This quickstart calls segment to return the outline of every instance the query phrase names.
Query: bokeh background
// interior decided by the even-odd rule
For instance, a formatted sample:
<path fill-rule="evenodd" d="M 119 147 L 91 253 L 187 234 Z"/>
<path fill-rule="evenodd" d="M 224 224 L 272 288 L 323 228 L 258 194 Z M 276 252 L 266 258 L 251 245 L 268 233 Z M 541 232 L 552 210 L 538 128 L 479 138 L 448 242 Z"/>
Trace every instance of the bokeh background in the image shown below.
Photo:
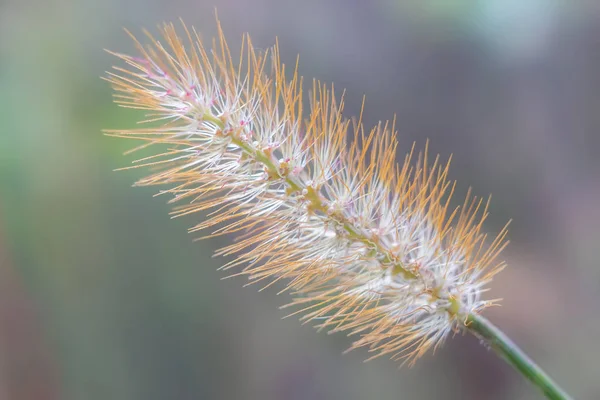
<path fill-rule="evenodd" d="M 493 193 L 492 214 L 485 228 L 494 233 L 511 217 L 511 244 L 504 255 L 510 266 L 494 281 L 491 296 L 504 297 L 503 306 L 486 312 L 577 399 L 600 399 L 600 262 L 600 2 L 593 0 L 302 0 L 6 0 L 0 1 L 0 399 L 17 400 L 318 399 L 539 399 L 540 395 L 472 337 L 456 337 L 434 355 L 429 354 L 410 370 L 383 358 L 364 364 L 365 351 L 341 354 L 351 341 L 343 335 L 317 334 L 277 308 L 288 300 L 274 289 L 259 293 L 240 279 L 220 281 L 223 275 L 215 270 L 224 260 L 210 258 L 213 250 L 230 238 L 194 243 L 185 230 L 202 216 L 170 220 L 164 197 L 153 198 L 154 188 L 130 188 L 143 171 L 112 172 L 133 160 L 121 154 L 135 144 L 101 135 L 101 128 L 132 128 L 139 115 L 112 105 L 110 87 L 99 78 L 115 61 L 103 48 L 126 52 L 134 50 L 122 27 L 137 32 L 182 17 L 210 39 L 215 33 L 214 8 L 218 9 L 229 42 L 236 48 L 243 32 L 250 32 L 257 47 L 268 48 L 278 36 L 284 61 L 291 64 L 300 53 L 300 73 L 347 89 L 347 116 L 358 113 L 363 95 L 367 97 L 366 125 L 397 115 L 400 139 L 407 150 L 414 140 L 421 148 L 429 137 L 433 152 L 454 156 L 451 176 L 459 181 L 459 196 L 471 185 L 477 195 Z"/>

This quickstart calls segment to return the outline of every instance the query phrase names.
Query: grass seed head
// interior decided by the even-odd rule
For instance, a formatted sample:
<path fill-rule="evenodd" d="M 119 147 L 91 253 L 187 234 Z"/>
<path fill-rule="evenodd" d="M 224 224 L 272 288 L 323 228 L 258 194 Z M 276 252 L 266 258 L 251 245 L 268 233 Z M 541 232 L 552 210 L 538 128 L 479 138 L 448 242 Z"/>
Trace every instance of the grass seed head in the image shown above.
<path fill-rule="evenodd" d="M 235 234 L 238 239 L 215 254 L 231 258 L 222 268 L 266 287 L 283 280 L 294 298 L 289 306 L 302 320 L 332 332 L 343 331 L 357 336 L 352 348 L 367 346 L 376 356 L 385 355 L 411 362 L 442 342 L 449 333 L 461 329 L 468 314 L 477 313 L 494 303 L 480 298 L 486 285 L 504 264 L 494 260 L 505 245 L 506 228 L 490 242 L 482 230 L 489 203 L 468 195 L 461 208 L 449 208 L 454 185 L 448 178 L 448 164 L 428 158 L 427 151 L 415 157 L 413 149 L 399 165 L 394 122 L 381 123 L 368 131 L 358 119 L 353 122 L 343 117 L 343 100 L 325 85 L 313 81 L 306 109 L 302 80 L 295 69 L 289 72 L 280 61 L 277 46 L 263 53 L 255 50 L 249 37 L 245 36 L 239 57 L 234 59 L 220 29 L 210 49 L 204 46 L 195 30 L 182 25 L 183 39 L 171 23 L 160 28 L 160 40 L 147 33 L 146 46 L 132 36 L 139 50 L 136 56 L 113 53 L 122 63 L 105 77 L 113 85 L 116 101 L 120 106 L 144 110 L 147 116 L 139 129 L 108 131 L 108 135 L 144 141 L 137 149 L 151 147 L 159 149 L 155 155 L 138 160 L 133 167 L 145 167 L 152 172 L 136 185 L 160 185 L 176 206 L 173 216 L 202 212 L 206 219 L 189 230 L 207 232 L 206 237 Z"/>

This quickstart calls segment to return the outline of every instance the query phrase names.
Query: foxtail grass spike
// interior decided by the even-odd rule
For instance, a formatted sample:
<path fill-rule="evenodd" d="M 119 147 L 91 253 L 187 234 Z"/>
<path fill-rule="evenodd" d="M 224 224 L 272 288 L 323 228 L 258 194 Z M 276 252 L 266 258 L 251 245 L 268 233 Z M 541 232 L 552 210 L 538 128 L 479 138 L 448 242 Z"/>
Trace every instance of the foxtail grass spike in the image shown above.
<path fill-rule="evenodd" d="M 209 49 L 203 45 L 197 32 L 182 25 L 182 38 L 171 23 L 161 26 L 159 40 L 146 32 L 148 46 L 133 37 L 139 53 L 136 57 L 112 52 L 122 63 L 105 77 L 112 84 L 118 105 L 146 111 L 146 118 L 138 129 L 107 131 L 108 135 L 144 141 L 137 149 L 151 147 L 159 149 L 154 155 L 137 160 L 132 167 L 149 169 L 152 173 L 137 182 L 138 186 L 161 185 L 160 194 L 168 195 L 174 206 L 173 217 L 201 213 L 205 219 L 189 230 L 207 237 L 235 234 L 237 240 L 215 253 L 228 259 L 222 268 L 232 276 L 243 276 L 263 289 L 280 282 L 293 299 L 286 307 L 303 321 L 330 332 L 346 332 L 355 338 L 352 348 L 367 347 L 373 358 L 384 355 L 410 363 L 441 344 L 452 333 L 468 330 L 473 317 L 498 301 L 482 299 L 487 283 L 505 266 L 497 257 L 506 244 L 506 227 L 492 239 L 483 232 L 489 201 L 468 194 L 461 207 L 452 208 L 451 199 L 455 185 L 448 177 L 449 163 L 428 156 L 427 148 L 419 154 L 409 147 L 403 163 L 396 163 L 399 152 L 394 120 L 366 129 L 360 118 L 353 120 L 343 117 L 344 99 L 319 81 L 313 81 L 308 96 L 304 98 L 303 83 L 296 67 L 289 69 L 281 62 L 277 46 L 268 51 L 257 51 L 245 35 L 240 55 L 232 55 L 219 25 L 218 36 Z"/>

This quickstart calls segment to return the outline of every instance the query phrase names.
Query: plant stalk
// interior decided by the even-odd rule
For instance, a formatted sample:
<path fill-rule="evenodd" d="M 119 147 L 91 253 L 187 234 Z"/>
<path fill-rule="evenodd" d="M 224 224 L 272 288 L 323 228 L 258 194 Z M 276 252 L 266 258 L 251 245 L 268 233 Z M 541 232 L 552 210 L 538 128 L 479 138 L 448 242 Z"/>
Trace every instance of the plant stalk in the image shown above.
<path fill-rule="evenodd" d="M 567 394 L 531 359 L 508 337 L 488 320 L 482 316 L 470 314 L 467 319 L 466 325 L 468 330 L 487 344 L 503 359 L 520 373 L 535 386 L 540 389 L 547 398 L 553 400 L 572 400 L 572 398 Z"/>

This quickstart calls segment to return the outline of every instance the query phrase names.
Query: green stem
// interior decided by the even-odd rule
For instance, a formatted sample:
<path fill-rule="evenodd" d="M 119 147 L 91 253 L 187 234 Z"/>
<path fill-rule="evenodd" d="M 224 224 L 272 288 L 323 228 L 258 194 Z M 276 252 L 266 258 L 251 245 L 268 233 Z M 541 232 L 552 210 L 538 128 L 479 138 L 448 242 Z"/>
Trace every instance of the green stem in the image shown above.
<path fill-rule="evenodd" d="M 571 397 L 564 392 L 546 373 L 500 330 L 489 321 L 481 316 L 472 314 L 468 316 L 466 324 L 468 329 L 476 336 L 486 342 L 498 355 L 504 359 L 527 379 L 542 391 L 547 398 L 553 400 L 571 400 Z"/>

